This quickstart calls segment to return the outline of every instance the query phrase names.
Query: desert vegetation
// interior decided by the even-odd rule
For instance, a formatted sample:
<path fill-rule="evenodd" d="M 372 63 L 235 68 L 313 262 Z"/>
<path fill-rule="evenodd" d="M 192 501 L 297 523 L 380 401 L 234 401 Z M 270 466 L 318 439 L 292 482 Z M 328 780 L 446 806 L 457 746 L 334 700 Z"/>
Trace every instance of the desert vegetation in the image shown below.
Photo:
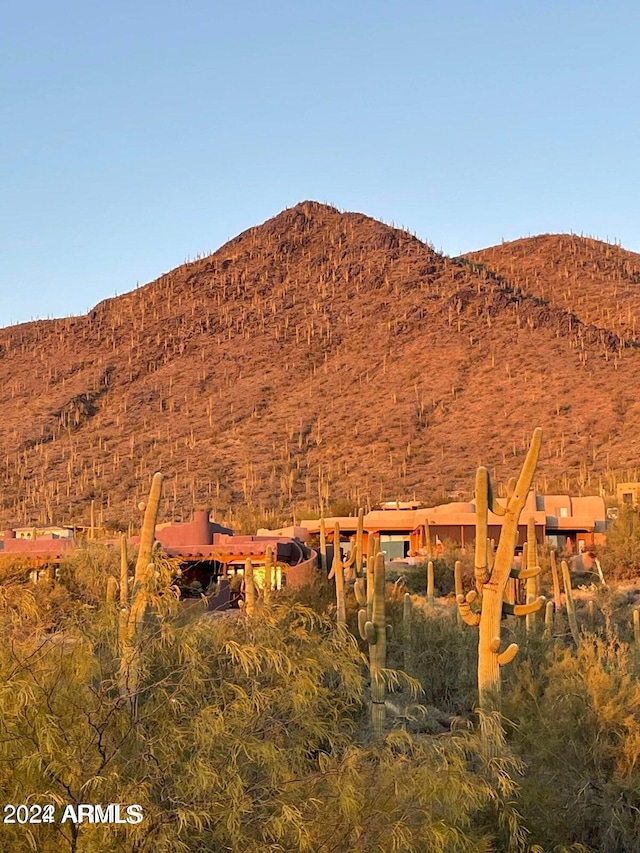
<path fill-rule="evenodd" d="M 5 802 L 26 804 L 130 803 L 141 805 L 145 818 L 138 824 L 51 822 L 3 825 L 0 850 L 90 853 L 104 851 L 357 851 L 543 853 L 631 853 L 637 849 L 640 779 L 638 775 L 640 632 L 635 586 L 636 566 L 617 561 L 625 542 L 634 547 L 635 528 L 627 512 L 619 517 L 605 562 L 610 584 L 573 589 L 567 565 L 529 538 L 521 566 L 513 568 L 514 531 L 541 447 L 537 430 L 504 509 L 505 523 L 496 551 L 486 537 L 486 511 L 495 506 L 487 469 L 480 468 L 475 482 L 478 517 L 475 554 L 453 553 L 411 568 L 412 575 L 391 580 L 373 536 L 364 555 L 360 525 L 351 554 L 342 561 L 335 550 L 332 577 L 319 571 L 318 583 L 299 592 L 259 589 L 248 566 L 245 608 L 214 617 L 197 604 L 182 605 L 176 586 L 177 568 L 153 547 L 153 530 L 161 508 L 162 475 L 156 473 L 144 509 L 139 552 L 106 548 L 92 542 L 63 559 L 57 574 L 45 570 L 34 585 L 26 563 L 2 561 L 0 616 L 5 641 L 0 648 L 0 784 Z"/>
<path fill-rule="evenodd" d="M 513 566 L 514 532 L 528 489 L 613 496 L 618 482 L 637 479 L 637 298 L 640 258 L 618 247 L 571 235 L 537 237 L 458 258 L 445 258 L 416 237 L 368 218 L 307 201 L 132 293 L 101 303 L 87 315 L 0 329 L 0 515 L 6 526 L 73 523 L 86 527 L 87 542 L 33 582 L 28 561 L 0 561 L 0 786 L 5 804 L 139 803 L 145 820 L 130 825 L 47 822 L 2 824 L 0 851 L 72 853 L 179 851 L 250 853 L 638 853 L 639 822 L 640 517 L 636 508 L 623 508 L 600 555 L 608 585 L 571 574 L 564 556 L 536 546 L 532 532 L 519 567 Z M 351 555 L 326 566 L 326 530 L 321 525 L 319 582 L 295 595 L 253 582 L 253 566 L 245 565 L 245 608 L 212 618 L 199 601 L 180 601 L 176 565 L 153 548 L 155 522 L 190 517 L 193 506 L 210 506 L 240 533 L 305 517 L 361 513 Z M 420 498 L 429 504 L 471 497 L 476 468 L 477 527 L 474 552 L 452 549 L 394 575 L 384 564 L 373 536 L 364 554 L 361 512 L 383 498 Z M 138 552 L 106 548 L 94 541 L 96 532 L 142 531 Z M 486 513 L 499 510 L 494 495 L 506 498 L 503 539 L 488 542 Z M 534 420 L 546 430 L 546 442 L 529 430 Z"/>

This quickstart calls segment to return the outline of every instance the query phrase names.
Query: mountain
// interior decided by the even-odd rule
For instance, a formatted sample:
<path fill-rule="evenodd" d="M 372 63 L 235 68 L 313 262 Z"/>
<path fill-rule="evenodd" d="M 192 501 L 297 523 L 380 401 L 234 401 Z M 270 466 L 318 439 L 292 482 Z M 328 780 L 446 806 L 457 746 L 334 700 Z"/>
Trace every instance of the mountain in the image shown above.
<path fill-rule="evenodd" d="M 551 304 L 573 312 L 584 323 L 608 329 L 627 339 L 640 340 L 640 328 L 637 319 L 640 315 L 640 254 L 628 251 L 619 246 L 574 235 L 560 234 L 521 239 L 465 255 L 472 262 L 481 264 L 527 292 L 548 300 Z"/>
<path fill-rule="evenodd" d="M 92 498 L 106 523 L 129 523 L 155 469 L 166 473 L 164 518 L 188 516 L 195 505 L 213 505 L 221 519 L 247 502 L 263 510 L 305 508 L 343 498 L 359 502 L 414 496 L 429 501 L 472 492 L 475 466 L 487 463 L 498 482 L 516 473 L 534 425 L 544 427 L 544 449 L 538 469 L 539 487 L 594 490 L 632 474 L 638 452 L 640 403 L 634 400 L 640 359 L 632 319 L 624 327 L 616 296 L 624 286 L 633 319 L 638 255 L 581 238 L 535 238 L 458 258 L 445 258 L 411 235 L 370 218 L 307 201 L 243 233 L 210 256 L 182 266 L 132 292 L 100 303 L 87 316 L 29 323 L 0 330 L 0 384 L 1 514 L 4 525 L 62 521 L 87 522 Z M 569 269 L 572 300 L 559 291 L 564 265 Z M 593 262 L 583 267 L 567 247 Z"/>

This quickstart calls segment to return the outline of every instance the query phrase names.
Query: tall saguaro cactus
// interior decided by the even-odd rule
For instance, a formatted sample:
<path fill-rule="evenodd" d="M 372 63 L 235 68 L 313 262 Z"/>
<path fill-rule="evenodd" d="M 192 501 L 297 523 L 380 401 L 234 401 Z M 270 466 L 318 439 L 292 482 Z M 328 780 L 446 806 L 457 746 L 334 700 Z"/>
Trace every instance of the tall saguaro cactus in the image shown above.
<path fill-rule="evenodd" d="M 523 554 L 523 570 L 526 564 L 526 604 L 534 603 L 538 598 L 539 588 L 538 582 L 540 571 L 538 564 L 537 551 L 537 545 L 535 533 L 535 519 L 533 516 L 528 519 L 527 526 L 527 537 L 526 550 Z M 536 611 L 526 614 L 526 629 L 527 633 L 535 632 L 536 626 Z M 526 562 L 524 558 L 526 551 Z"/>
<path fill-rule="evenodd" d="M 132 602 L 128 601 L 128 585 L 125 581 L 124 557 L 121 568 L 121 601 L 123 608 L 120 629 L 121 662 L 120 671 L 120 689 L 122 694 L 129 697 L 132 710 L 135 716 L 137 703 L 136 698 L 140 674 L 140 662 L 136 644 L 137 636 L 140 631 L 149 600 L 149 583 L 153 576 L 154 568 L 152 560 L 152 553 L 162 488 L 163 475 L 159 472 L 153 476 L 149 497 L 146 504 L 135 571 Z"/>
<path fill-rule="evenodd" d="M 363 551 L 364 529 L 364 510 L 361 506 L 358 511 L 358 518 L 355 545 L 356 549 L 355 564 L 356 577 L 360 577 L 362 573 L 364 556 Z"/>
<path fill-rule="evenodd" d="M 570 572 L 567 562 L 563 560 L 561 562 L 561 568 L 565 592 L 567 615 L 570 630 L 576 646 L 580 646 L 580 634 L 578 626 L 572 590 Z"/>
<path fill-rule="evenodd" d="M 358 614 L 358 624 L 360 636 L 368 642 L 370 667 L 371 687 L 372 722 L 373 730 L 376 737 L 383 736 L 386 716 L 385 699 L 385 685 L 382 671 L 386 666 L 386 653 L 387 641 L 391 632 L 391 626 L 386 624 L 385 599 L 385 565 L 383 553 L 378 553 L 375 558 L 372 604 L 372 613 L 370 618 L 365 608 L 361 609 Z"/>
<path fill-rule="evenodd" d="M 434 584 L 434 565 L 432 560 L 429 560 L 427 564 L 427 573 L 426 596 L 428 605 L 432 607 L 435 605 Z"/>
<path fill-rule="evenodd" d="M 328 578 L 334 578 L 336 590 L 337 614 L 337 622 L 342 625 L 346 625 L 346 612 L 345 591 L 344 570 L 341 558 L 340 549 L 340 530 L 339 525 L 336 521 L 334 528 L 334 550 L 332 568 Z"/>
<path fill-rule="evenodd" d="M 255 613 L 256 607 L 256 591 L 254 578 L 253 565 L 251 559 L 248 557 L 245 562 L 244 576 L 245 588 L 245 611 L 248 617 L 252 617 Z"/>
<path fill-rule="evenodd" d="M 145 511 L 141 533 L 138 555 L 136 563 L 134 585 L 140 583 L 147 568 L 151 562 L 153 545 L 155 538 L 155 532 L 161 496 L 163 477 L 162 473 L 158 472 L 153 475 L 149 496 L 145 506 Z"/>
<path fill-rule="evenodd" d="M 479 626 L 478 664 L 479 707 L 486 711 L 499 710 L 500 692 L 500 668 L 513 660 L 519 648 L 514 642 L 501 652 L 501 620 L 508 615 L 523 616 L 541 608 L 545 599 L 541 597 L 531 604 L 515 605 L 504 601 L 505 590 L 510 577 L 528 578 L 532 570 L 528 568 L 520 570 L 512 569 L 513 557 L 518 534 L 518 523 L 532 482 L 541 444 L 542 431 L 538 427 L 533 434 L 527 455 L 519 477 L 508 497 L 506 506 L 502 506 L 494 499 L 488 470 L 482 466 L 478 469 L 476 479 L 476 534 L 474 571 L 475 589 L 466 595 L 457 592 L 457 601 L 462 619 L 468 624 Z M 495 556 L 487 538 L 489 510 L 503 518 L 501 533 Z"/>
<path fill-rule="evenodd" d="M 323 576 L 327 573 L 327 561 L 326 538 L 326 526 L 323 516 L 320 520 L 319 535 L 320 563 Z"/>

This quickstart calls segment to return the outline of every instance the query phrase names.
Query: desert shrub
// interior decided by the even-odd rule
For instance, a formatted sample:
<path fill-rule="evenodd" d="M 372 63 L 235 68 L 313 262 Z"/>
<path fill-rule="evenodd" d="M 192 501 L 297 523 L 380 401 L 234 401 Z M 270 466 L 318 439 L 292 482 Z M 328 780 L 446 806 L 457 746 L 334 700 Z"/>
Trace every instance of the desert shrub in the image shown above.
<path fill-rule="evenodd" d="M 386 573 L 387 580 L 393 583 L 402 577 L 406 588 L 411 594 L 425 595 L 427 580 L 427 561 L 413 565 L 403 565 L 399 567 L 390 564 Z M 434 560 L 434 593 L 436 597 L 446 597 L 454 592 L 454 582 L 453 567 L 456 560 L 452 557 L 441 557 Z"/>
<path fill-rule="evenodd" d="M 95 606 L 104 598 L 107 579 L 110 575 L 119 578 L 120 568 L 120 556 L 118 548 L 108 548 L 103 545 L 94 543 L 88 543 L 83 547 L 75 549 L 62 559 L 56 573 L 57 581 L 69 594 L 74 600 Z"/>
<path fill-rule="evenodd" d="M 640 746 L 640 683 L 638 679 L 638 663 L 628 647 L 613 634 L 606 639 L 585 633 L 578 651 L 552 646 L 537 672 L 530 661 L 516 659 L 513 680 L 504 698 L 503 711 L 510 722 L 509 737 L 516 751 L 528 766 L 523 778 L 520 805 L 526 822 L 538 842 L 548 849 L 577 842 L 598 853 L 631 853 L 637 851 L 640 834 L 640 767 L 637 762 Z"/>
<path fill-rule="evenodd" d="M 391 733 L 384 742 L 365 746 L 358 737 L 364 715 L 361 654 L 351 635 L 300 603 L 275 602 L 250 620 L 240 613 L 212 618 L 201 613 L 186 621 L 170 586 L 156 588 L 136 646 L 141 663 L 135 709 L 120 692 L 117 606 L 106 603 L 79 608 L 52 633 L 12 631 L 12 642 L 0 645 L 0 790 L 6 802 L 98 803 L 141 803 L 146 817 L 140 825 L 54 824 L 4 826 L 0 850 L 85 853 L 226 850 L 232 853 L 326 853 L 383 851 L 477 853 L 490 849 L 492 838 L 507 837 L 508 845 L 499 849 L 519 849 L 520 827 L 511 819 L 507 833 L 498 815 L 509 806 L 509 784 L 501 789 L 475 735 L 463 732 L 443 739 L 416 739 L 403 732 Z M 6 634 L 17 621 L 30 619 L 33 601 L 27 588 L 20 586 L 0 598 L 0 627 Z"/>
<path fill-rule="evenodd" d="M 457 625 L 455 606 L 428 608 L 424 599 L 414 596 L 411 626 L 410 656 L 411 664 L 410 675 L 419 681 L 424 691 L 418 700 L 428 706 L 432 706 L 449 715 L 469 715 L 477 701 L 477 630 Z M 399 595 L 395 600 L 390 597 L 387 608 L 389 621 L 393 629 L 392 638 L 387 647 L 389 668 L 404 669 L 404 658 L 403 603 Z"/>
<path fill-rule="evenodd" d="M 608 528 L 606 545 L 599 550 L 599 554 L 606 579 L 625 579 L 637 577 L 640 572 L 640 509 L 624 504 L 620 509 L 619 515 Z"/>

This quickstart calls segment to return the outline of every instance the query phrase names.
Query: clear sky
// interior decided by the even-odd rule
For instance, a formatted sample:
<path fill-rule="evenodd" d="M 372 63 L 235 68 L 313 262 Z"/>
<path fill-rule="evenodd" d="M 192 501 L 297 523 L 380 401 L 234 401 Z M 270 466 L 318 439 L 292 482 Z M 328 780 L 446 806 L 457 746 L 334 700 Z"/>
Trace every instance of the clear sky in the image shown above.
<path fill-rule="evenodd" d="M 35 318 L 83 313 L 102 299 L 134 288 L 306 198 L 324 201 L 406 227 L 451 255 L 531 234 L 573 231 L 619 242 L 640 252 L 640 4 L 635 0 L 233 0 L 18 0 L 0 5 L 0 326 Z"/>

